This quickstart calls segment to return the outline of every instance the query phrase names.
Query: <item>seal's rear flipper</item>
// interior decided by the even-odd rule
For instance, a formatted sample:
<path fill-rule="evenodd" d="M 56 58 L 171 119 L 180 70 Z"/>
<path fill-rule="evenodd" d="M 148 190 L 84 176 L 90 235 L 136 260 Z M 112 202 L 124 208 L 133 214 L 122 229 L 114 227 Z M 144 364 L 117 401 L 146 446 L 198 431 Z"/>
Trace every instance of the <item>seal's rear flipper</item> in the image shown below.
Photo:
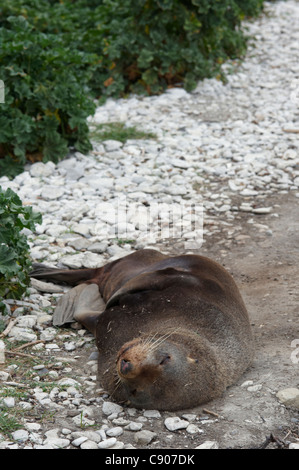
<path fill-rule="evenodd" d="M 99 292 L 98 286 L 95 284 L 80 284 L 62 296 L 58 303 L 53 315 L 53 326 L 60 326 L 64 324 L 76 321 L 80 323 L 93 333 L 95 330 L 96 321 L 99 316 L 105 309 L 105 304 Z"/>
<path fill-rule="evenodd" d="M 50 267 L 44 264 L 34 263 L 33 265 L 33 269 L 30 273 L 30 277 L 37 279 L 41 279 L 56 282 L 65 282 L 71 285 L 76 285 L 80 282 L 83 282 L 91 279 L 96 276 L 99 269 L 95 268 L 91 269 L 63 269 Z"/>

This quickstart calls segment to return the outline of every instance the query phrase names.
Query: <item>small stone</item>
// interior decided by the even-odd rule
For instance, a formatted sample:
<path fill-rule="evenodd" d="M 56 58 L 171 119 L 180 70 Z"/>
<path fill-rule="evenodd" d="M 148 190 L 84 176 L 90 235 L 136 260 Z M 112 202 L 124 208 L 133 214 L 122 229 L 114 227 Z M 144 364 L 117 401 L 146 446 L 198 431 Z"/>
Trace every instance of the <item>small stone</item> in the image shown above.
<path fill-rule="evenodd" d="M 68 342 L 65 342 L 64 345 L 64 349 L 67 351 L 72 351 L 76 349 L 76 344 L 72 341 Z"/>
<path fill-rule="evenodd" d="M 136 432 L 141 430 L 143 425 L 142 423 L 133 422 L 133 420 L 131 423 L 126 426 L 125 427 L 126 430 L 132 431 Z"/>
<path fill-rule="evenodd" d="M 56 449 L 63 448 L 67 447 L 70 443 L 70 439 L 60 438 L 58 434 L 60 430 L 58 429 L 53 429 L 51 430 L 50 430 L 45 433 L 46 437 L 45 442 L 44 440 L 43 445 L 49 445 L 51 449 L 52 448 Z"/>
<path fill-rule="evenodd" d="M 112 140 L 107 140 L 103 141 L 103 145 L 105 146 L 105 150 L 108 152 L 116 151 L 120 149 L 123 145 L 123 143 L 119 141 L 110 139 Z"/>
<path fill-rule="evenodd" d="M 25 426 L 28 431 L 33 432 L 40 431 L 42 426 L 40 425 L 42 424 L 36 423 L 26 423 Z"/>
<path fill-rule="evenodd" d="M 143 430 L 136 432 L 136 434 L 134 435 L 134 439 L 137 444 L 144 445 L 148 444 L 155 438 L 157 434 L 154 432 L 147 430 Z"/>
<path fill-rule="evenodd" d="M 205 441 L 204 443 L 196 447 L 195 449 L 218 449 L 219 447 L 218 443 L 215 441 Z"/>
<path fill-rule="evenodd" d="M 96 442 L 89 440 L 87 440 L 83 442 L 80 446 L 81 449 L 97 449 L 99 448 L 99 444 L 96 443 Z"/>
<path fill-rule="evenodd" d="M 75 386 L 80 386 L 80 384 L 77 380 L 70 378 L 65 378 L 60 380 L 59 380 L 57 384 L 60 386 L 72 386 L 77 387 Z"/>
<path fill-rule="evenodd" d="M 20 400 L 19 405 L 23 410 L 31 410 L 33 407 L 34 406 L 30 403 L 22 401 L 21 402 Z"/>
<path fill-rule="evenodd" d="M 25 442 L 29 438 L 29 434 L 27 430 L 21 429 L 18 430 L 12 433 L 12 436 L 15 441 L 21 442 Z"/>
<path fill-rule="evenodd" d="M 241 387 L 247 387 L 252 385 L 255 383 L 251 380 L 250 380 L 243 382 L 241 385 Z"/>
<path fill-rule="evenodd" d="M 61 186 L 44 186 L 41 193 L 41 197 L 47 200 L 53 200 L 61 198 L 61 197 L 64 193 L 64 188 Z"/>
<path fill-rule="evenodd" d="M 38 290 L 38 291 L 48 293 L 63 293 L 64 291 L 64 289 L 60 286 L 59 285 L 48 282 L 44 282 L 37 279 L 31 278 L 31 286 Z"/>
<path fill-rule="evenodd" d="M 5 344 L 1 339 L 0 341 L 0 364 L 4 364 L 5 362 Z M 0 371 L 0 380 L 4 380 L 2 379 L 1 378 L 1 372 L 3 371 Z"/>
<path fill-rule="evenodd" d="M 246 389 L 250 392 L 254 392 L 258 391 L 262 389 L 262 385 L 261 384 L 257 384 L 257 385 L 250 386 Z"/>
<path fill-rule="evenodd" d="M 269 214 L 272 210 L 272 208 L 270 207 L 262 207 L 260 208 L 253 208 L 252 211 L 253 213 L 258 214 Z"/>
<path fill-rule="evenodd" d="M 9 373 L 4 371 L 0 371 L 0 381 L 7 381 L 9 377 Z"/>
<path fill-rule="evenodd" d="M 82 443 L 88 440 L 87 437 L 82 436 L 78 438 L 73 440 L 71 443 L 72 445 L 76 447 L 80 447 Z"/>
<path fill-rule="evenodd" d="M 46 328 L 46 329 L 42 331 L 40 335 L 40 339 L 44 341 L 52 341 L 55 337 L 57 333 L 57 330 L 53 328 Z"/>
<path fill-rule="evenodd" d="M 192 423 L 187 426 L 186 431 L 190 434 L 202 433 L 204 431 L 199 428 L 194 424 Z"/>
<path fill-rule="evenodd" d="M 13 408 L 15 405 L 15 398 L 13 397 L 4 397 L 2 401 L 4 405 L 8 408 Z"/>
<path fill-rule="evenodd" d="M 123 442 L 119 441 L 118 441 L 110 448 L 113 449 L 122 449 L 126 446 L 125 445 Z"/>
<path fill-rule="evenodd" d="M 55 164 L 52 162 L 42 163 L 44 162 L 36 162 L 31 165 L 30 172 L 31 176 L 36 177 L 47 177 L 53 174 L 53 173 L 55 169 Z"/>
<path fill-rule="evenodd" d="M 118 414 L 123 411 L 123 408 L 119 405 L 115 403 L 111 402 L 105 401 L 102 408 L 104 414 L 106 415 L 110 415 L 114 413 Z"/>
<path fill-rule="evenodd" d="M 183 414 L 182 417 L 183 418 L 190 422 L 195 420 L 197 416 L 196 414 L 192 414 L 186 413 L 187 414 Z"/>
<path fill-rule="evenodd" d="M 286 389 L 280 390 L 276 395 L 280 402 L 287 406 L 293 407 L 299 410 L 299 389 L 295 388 L 288 388 Z"/>
<path fill-rule="evenodd" d="M 16 326 L 11 329 L 11 330 L 8 335 L 12 340 L 17 341 L 32 342 L 37 340 L 37 336 L 31 329 L 27 328 L 21 328 Z"/>
<path fill-rule="evenodd" d="M 289 449 L 299 449 L 299 443 L 292 443 L 290 444 L 289 445 Z"/>
<path fill-rule="evenodd" d="M 119 425 L 118 427 L 111 428 L 107 430 L 106 431 L 106 435 L 110 437 L 117 437 L 123 434 L 123 427 L 122 429 Z"/>
<path fill-rule="evenodd" d="M 103 449 L 111 448 L 117 441 L 118 440 L 114 437 L 108 439 L 106 439 L 101 442 L 97 444 L 98 448 Z"/>
<path fill-rule="evenodd" d="M 166 418 L 164 422 L 165 427 L 170 431 L 176 431 L 180 429 L 186 429 L 189 424 L 189 422 L 185 420 L 183 420 L 178 417 L 168 417 L 170 418 Z"/>
<path fill-rule="evenodd" d="M 157 410 L 145 410 L 143 413 L 144 416 L 148 418 L 161 418 L 161 415 L 159 411 Z"/>

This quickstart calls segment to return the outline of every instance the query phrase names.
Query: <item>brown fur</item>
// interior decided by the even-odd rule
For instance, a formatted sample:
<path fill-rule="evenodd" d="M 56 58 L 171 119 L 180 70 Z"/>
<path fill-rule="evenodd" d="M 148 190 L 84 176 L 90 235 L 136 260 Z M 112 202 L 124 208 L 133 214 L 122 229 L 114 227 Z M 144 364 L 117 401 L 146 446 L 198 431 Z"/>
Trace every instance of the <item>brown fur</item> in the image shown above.
<path fill-rule="evenodd" d="M 84 307 L 74 316 L 94 333 L 99 353 L 99 376 L 103 385 L 117 401 L 124 402 L 128 400 L 134 407 L 173 410 L 193 407 L 221 395 L 227 387 L 236 381 L 253 360 L 253 341 L 247 311 L 235 282 L 227 271 L 217 263 L 208 258 L 196 255 L 186 255 L 169 257 L 154 250 L 141 250 L 100 268 L 88 270 L 64 270 L 42 267 L 32 273 L 32 277 L 69 282 L 73 285 L 80 284 L 97 284 L 104 307 L 95 312 L 95 300 L 92 309 Z"/>

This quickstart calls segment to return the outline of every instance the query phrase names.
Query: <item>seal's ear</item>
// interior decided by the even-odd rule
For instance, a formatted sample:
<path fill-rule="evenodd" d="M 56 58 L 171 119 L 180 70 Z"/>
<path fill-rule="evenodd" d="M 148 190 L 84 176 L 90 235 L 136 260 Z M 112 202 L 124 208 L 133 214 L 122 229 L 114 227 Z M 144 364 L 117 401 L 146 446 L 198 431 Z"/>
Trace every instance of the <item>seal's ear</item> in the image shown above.
<path fill-rule="evenodd" d="M 120 298 L 125 294 L 131 294 L 135 292 L 155 290 L 163 290 L 168 287 L 173 286 L 176 281 L 179 281 L 180 285 L 198 285 L 199 281 L 191 272 L 183 268 L 175 268 L 169 267 L 164 269 L 144 273 L 132 278 L 128 281 L 110 297 L 106 305 L 106 309 L 109 308 L 118 303 Z"/>

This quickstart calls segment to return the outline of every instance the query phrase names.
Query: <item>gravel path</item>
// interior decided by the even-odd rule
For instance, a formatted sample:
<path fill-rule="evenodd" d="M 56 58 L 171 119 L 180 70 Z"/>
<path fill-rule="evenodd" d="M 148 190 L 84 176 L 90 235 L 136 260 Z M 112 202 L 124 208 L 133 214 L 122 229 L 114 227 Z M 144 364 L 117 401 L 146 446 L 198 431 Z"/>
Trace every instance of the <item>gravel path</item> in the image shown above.
<path fill-rule="evenodd" d="M 144 247 L 157 247 L 166 253 L 195 251 L 210 255 L 229 267 L 242 285 L 244 273 L 254 276 L 256 254 L 273 256 L 273 243 L 276 231 L 283 234 L 286 223 L 297 234 L 299 183 L 299 28 L 299 2 L 288 1 L 266 4 L 266 14 L 247 26 L 255 39 L 243 64 L 232 63 L 225 65 L 228 75 L 226 85 L 214 79 L 203 80 L 191 94 L 175 87 L 160 96 L 110 100 L 90 118 L 91 129 L 102 123 L 120 121 L 156 135 L 156 139 L 130 140 L 125 143 L 113 140 L 95 143 L 90 156 L 75 152 L 55 166 L 52 162 L 32 164 L 12 181 L 1 176 L 0 186 L 15 190 L 25 204 L 30 204 L 43 214 L 43 222 L 31 236 L 31 254 L 34 261 L 71 267 L 95 267 Z M 225 411 L 225 400 L 232 405 L 229 412 L 232 419 L 233 405 L 228 397 L 235 395 L 237 403 L 244 401 L 244 389 L 263 403 L 259 375 L 246 375 L 221 401 L 207 405 L 208 410 L 201 408 L 174 413 L 130 409 L 113 404 L 97 382 L 95 348 L 93 337 L 76 323 L 70 328 L 52 328 L 51 317 L 57 300 L 67 288 L 33 281 L 29 296 L 19 302 L 7 302 L 15 321 L 4 341 L 36 343 L 14 355 L 7 355 L 5 364 L 0 367 L 0 380 L 6 396 L 0 400 L 0 408 L 18 415 L 22 426 L 8 437 L 0 434 L 0 448 L 144 448 L 251 447 L 261 443 L 262 437 L 282 426 L 298 425 L 298 417 L 288 412 L 275 395 L 283 381 L 267 385 L 275 416 L 270 422 L 254 420 L 246 428 L 246 416 L 236 414 L 238 422 L 227 421 L 217 410 Z M 291 245 L 284 244 L 293 255 L 288 264 L 298 255 L 295 234 Z M 292 338 L 299 338 L 297 307 L 292 306 L 297 329 Z M 290 431 L 290 446 L 298 445 L 296 435 Z M 239 260 L 246 257 L 251 257 L 240 269 Z M 242 421 L 242 433 L 233 432 Z M 292 388 L 299 386 L 293 374 Z M 249 291 L 244 287 L 244 296 L 250 300 Z M 277 250 L 275 264 L 280 264 Z M 284 220 L 290 207 L 289 219 Z"/>

